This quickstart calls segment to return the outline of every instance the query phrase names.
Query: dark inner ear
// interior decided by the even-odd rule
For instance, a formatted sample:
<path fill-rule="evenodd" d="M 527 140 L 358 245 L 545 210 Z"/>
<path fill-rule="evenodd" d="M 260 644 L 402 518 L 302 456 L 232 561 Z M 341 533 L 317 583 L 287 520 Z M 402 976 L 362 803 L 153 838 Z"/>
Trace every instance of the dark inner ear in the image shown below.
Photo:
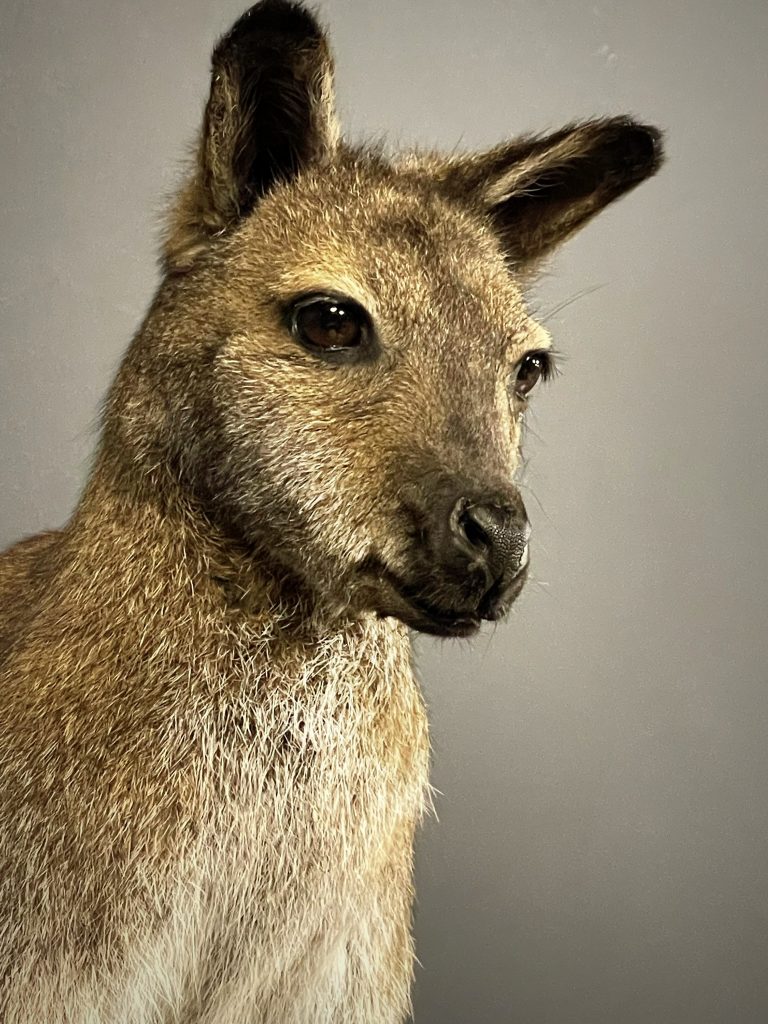
<path fill-rule="evenodd" d="M 548 166 L 529 180 L 524 177 L 516 186 L 515 192 L 499 206 L 505 209 L 502 216 L 521 219 L 529 212 L 538 217 L 542 203 L 561 206 L 579 205 L 585 199 L 601 207 L 643 180 L 658 167 L 659 155 L 659 133 L 654 129 L 627 123 L 618 130 L 605 136 L 599 136 L 596 145 L 582 153 L 576 153 L 568 160 Z"/>
<path fill-rule="evenodd" d="M 507 197 L 490 209 L 491 215 L 502 235 L 512 259 L 523 264 L 538 260 L 560 244 L 606 206 L 655 172 L 661 163 L 660 133 L 656 129 L 624 119 L 592 123 L 578 128 L 550 153 L 543 151 L 540 168 L 532 167 L 529 177 L 524 172 Z"/>
<path fill-rule="evenodd" d="M 301 5 L 268 0 L 247 11 L 214 49 L 212 87 L 204 126 L 214 188 L 217 176 L 229 177 L 226 190 L 237 207 L 236 214 L 242 217 L 277 180 L 287 180 L 320 155 L 326 140 L 325 121 L 331 114 L 324 106 L 323 88 L 325 75 L 330 79 L 331 61 L 323 34 L 313 17 Z"/>
<path fill-rule="evenodd" d="M 654 173 L 662 162 L 661 134 L 657 129 L 622 117 L 585 122 L 567 127 L 547 137 L 518 140 L 458 163 L 446 175 L 445 182 L 450 189 L 479 204 L 490 217 L 511 262 L 518 267 L 534 263 L 566 239 L 606 206 Z"/>
<path fill-rule="evenodd" d="M 338 140 L 333 104 L 332 59 L 323 33 L 313 16 L 302 5 L 284 0 L 263 0 L 244 14 L 214 48 L 210 93 L 205 112 L 195 172 L 178 197 L 170 215 L 164 252 L 167 270 L 178 272 L 189 267 L 215 236 L 228 232 L 276 182 L 291 180 L 302 168 L 331 156 Z"/>

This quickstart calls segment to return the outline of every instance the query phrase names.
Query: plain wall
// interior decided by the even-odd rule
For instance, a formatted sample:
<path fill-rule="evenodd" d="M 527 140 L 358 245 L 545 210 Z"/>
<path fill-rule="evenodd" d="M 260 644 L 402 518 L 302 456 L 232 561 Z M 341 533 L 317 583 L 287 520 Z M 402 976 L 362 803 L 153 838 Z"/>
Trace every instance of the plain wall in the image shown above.
<path fill-rule="evenodd" d="M 669 160 L 660 175 L 601 216 L 564 250 L 532 298 L 541 314 L 581 294 L 547 321 L 566 359 L 564 376 L 535 398 L 524 491 L 534 527 L 532 582 L 508 621 L 470 643 L 418 641 L 419 663 L 431 712 L 437 813 L 422 830 L 417 853 L 417 1024 L 757 1024 L 768 1020 L 768 514 L 766 307 L 766 137 L 768 6 L 763 0 L 616 0 L 418 0 L 329 0 L 321 6 L 337 51 L 340 105 L 350 136 L 388 134 L 393 142 L 479 147 L 524 130 L 551 128 L 580 116 L 630 111 L 667 129 Z M 201 116 L 211 44 L 242 9 L 239 0 L 5 1 L 0 11 L 0 345 L 0 543 L 67 520 L 87 472 L 100 400 L 154 289 L 158 214 Z"/>

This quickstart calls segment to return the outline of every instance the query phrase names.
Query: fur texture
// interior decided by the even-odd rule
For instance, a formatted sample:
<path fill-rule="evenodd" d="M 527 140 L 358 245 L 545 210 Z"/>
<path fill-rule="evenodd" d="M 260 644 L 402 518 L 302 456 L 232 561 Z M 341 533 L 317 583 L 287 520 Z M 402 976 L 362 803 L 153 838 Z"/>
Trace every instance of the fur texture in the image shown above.
<path fill-rule="evenodd" d="M 412 673 L 408 626 L 427 628 L 413 602 L 444 608 L 475 599 L 464 581 L 441 577 L 435 516 L 440 494 L 494 494 L 519 503 L 513 482 L 525 402 L 513 384 L 525 353 L 547 349 L 548 339 L 526 312 L 520 284 L 538 260 L 601 208 L 657 169 L 659 133 L 623 118 L 590 122 L 462 158 L 419 153 L 392 159 L 340 143 L 334 113 L 328 43 L 313 17 L 297 4 L 266 0 L 245 15 L 214 49 L 212 84 L 195 166 L 170 215 L 161 286 L 111 389 L 93 474 L 67 527 L 21 542 L 0 559 L 0 1020 L 21 1024 L 397 1024 L 408 1015 L 413 953 L 410 931 L 412 835 L 428 798 L 428 737 L 423 702 Z M 339 294 L 365 308 L 379 340 L 375 359 L 348 363 L 325 361 L 298 342 L 286 319 L 298 295 Z"/>

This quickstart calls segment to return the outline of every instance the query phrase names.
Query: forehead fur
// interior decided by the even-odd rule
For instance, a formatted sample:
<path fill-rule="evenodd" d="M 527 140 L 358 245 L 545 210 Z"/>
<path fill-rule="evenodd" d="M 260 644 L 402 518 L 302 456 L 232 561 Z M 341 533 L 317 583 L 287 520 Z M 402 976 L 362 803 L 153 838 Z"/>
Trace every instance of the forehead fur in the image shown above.
<path fill-rule="evenodd" d="M 233 236 L 230 256 L 240 267 L 256 273 L 276 299 L 287 301 L 301 292 L 328 291 L 355 298 L 375 316 L 392 316 L 391 297 L 401 293 L 413 326 L 440 316 L 458 317 L 475 331 L 480 317 L 489 329 L 512 338 L 527 326 L 521 291 L 512 277 L 496 237 L 483 217 L 458 201 L 441 195 L 428 175 L 395 165 L 363 151 L 347 152 L 327 165 L 308 170 L 269 193 Z"/>

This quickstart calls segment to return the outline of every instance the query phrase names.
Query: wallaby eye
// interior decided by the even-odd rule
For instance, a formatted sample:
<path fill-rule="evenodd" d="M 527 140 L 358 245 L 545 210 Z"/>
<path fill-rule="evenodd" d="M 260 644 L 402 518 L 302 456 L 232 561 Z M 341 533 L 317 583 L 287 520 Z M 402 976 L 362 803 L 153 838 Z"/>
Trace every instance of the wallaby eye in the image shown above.
<path fill-rule="evenodd" d="M 308 349 L 326 353 L 358 348 L 368 339 L 370 321 L 364 310 L 355 301 L 337 299 L 326 296 L 314 296 L 300 301 L 293 307 L 291 321 L 292 334 Z"/>
<path fill-rule="evenodd" d="M 518 365 L 514 380 L 514 392 L 521 397 L 525 397 L 534 387 L 540 379 L 546 379 L 551 376 L 553 368 L 552 359 L 546 351 L 534 351 L 526 354 Z"/>

